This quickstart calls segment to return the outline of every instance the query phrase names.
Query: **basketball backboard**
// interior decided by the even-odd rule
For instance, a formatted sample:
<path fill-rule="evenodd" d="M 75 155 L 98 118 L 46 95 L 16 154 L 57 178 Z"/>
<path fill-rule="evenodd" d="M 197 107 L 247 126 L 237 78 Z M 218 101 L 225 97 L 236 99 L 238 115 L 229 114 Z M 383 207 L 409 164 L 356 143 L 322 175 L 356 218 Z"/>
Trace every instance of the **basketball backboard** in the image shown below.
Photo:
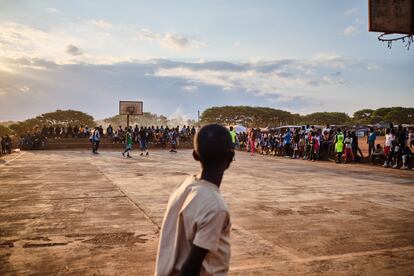
<path fill-rule="evenodd" d="M 119 115 L 143 115 L 143 102 L 141 101 L 119 101 Z"/>
<path fill-rule="evenodd" d="M 403 34 L 410 35 L 414 34 L 414 0 L 369 0 L 369 32 L 380 32 L 388 34 Z"/>

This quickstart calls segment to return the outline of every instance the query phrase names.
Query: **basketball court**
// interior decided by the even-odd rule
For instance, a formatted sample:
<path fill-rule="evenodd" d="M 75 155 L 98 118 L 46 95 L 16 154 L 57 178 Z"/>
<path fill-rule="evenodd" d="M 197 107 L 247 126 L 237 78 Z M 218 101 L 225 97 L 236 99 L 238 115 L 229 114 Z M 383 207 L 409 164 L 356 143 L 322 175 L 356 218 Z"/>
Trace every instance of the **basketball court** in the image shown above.
<path fill-rule="evenodd" d="M 238 153 L 234 163 L 225 176 L 222 191 L 231 211 L 233 228 L 231 235 L 232 243 L 231 275 L 301 275 L 310 273 L 321 275 L 410 275 L 414 269 L 414 172 L 356 164 L 342 165 L 326 162 L 312 162 Z M 192 173 L 197 173 L 198 165 L 192 159 L 190 150 L 180 150 L 177 155 L 164 151 L 153 151 L 149 157 L 141 157 L 135 152 L 132 159 L 123 159 L 119 151 L 103 151 L 98 155 L 93 155 L 88 151 L 37 151 L 17 153 L 9 156 L 0 164 L 0 230 L 0 274 L 92 274 L 149 275 L 153 274 L 160 225 L 169 195 L 173 188 Z"/>

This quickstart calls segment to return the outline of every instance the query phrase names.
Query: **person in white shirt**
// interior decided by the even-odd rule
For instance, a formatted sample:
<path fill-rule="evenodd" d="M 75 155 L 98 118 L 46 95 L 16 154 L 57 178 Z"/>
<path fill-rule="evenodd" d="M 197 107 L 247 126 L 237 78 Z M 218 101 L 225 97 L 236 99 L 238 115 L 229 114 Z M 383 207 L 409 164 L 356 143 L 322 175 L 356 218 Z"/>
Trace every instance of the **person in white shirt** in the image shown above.
<path fill-rule="evenodd" d="M 230 251 L 230 242 L 229 238 L 231 227 L 230 217 L 228 208 L 220 192 L 220 186 L 224 172 L 230 165 L 234 156 L 234 151 L 231 136 L 227 129 L 219 125 L 211 124 L 203 127 L 198 131 L 194 140 L 194 147 L 193 156 L 195 160 L 200 162 L 202 169 L 200 175 L 190 177 L 177 187 L 170 197 L 162 225 L 155 272 L 155 276 L 194 275 L 227 275 L 229 269 Z"/>
<path fill-rule="evenodd" d="M 394 129 L 387 129 L 386 131 L 385 140 L 384 153 L 386 157 L 386 161 L 384 163 L 383 167 L 387 167 L 391 166 L 392 156 L 393 155 L 392 146 L 394 145 L 395 139 L 395 133 Z"/>

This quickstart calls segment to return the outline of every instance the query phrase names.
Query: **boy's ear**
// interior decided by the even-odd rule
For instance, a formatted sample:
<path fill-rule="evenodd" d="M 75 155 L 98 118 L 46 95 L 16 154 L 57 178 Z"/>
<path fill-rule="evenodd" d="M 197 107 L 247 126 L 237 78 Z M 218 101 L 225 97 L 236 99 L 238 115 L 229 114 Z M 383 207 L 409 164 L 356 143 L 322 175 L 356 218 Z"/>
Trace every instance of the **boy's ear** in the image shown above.
<path fill-rule="evenodd" d="M 200 158 L 198 154 L 194 149 L 192 154 L 193 156 L 193 157 L 196 161 L 200 161 Z"/>

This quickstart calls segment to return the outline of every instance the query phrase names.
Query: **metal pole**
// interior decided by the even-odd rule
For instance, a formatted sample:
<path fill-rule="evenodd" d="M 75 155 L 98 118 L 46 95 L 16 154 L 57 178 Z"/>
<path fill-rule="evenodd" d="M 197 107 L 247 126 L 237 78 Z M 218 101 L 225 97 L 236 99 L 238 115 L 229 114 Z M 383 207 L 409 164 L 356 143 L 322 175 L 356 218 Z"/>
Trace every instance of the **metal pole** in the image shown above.
<path fill-rule="evenodd" d="M 198 127 L 200 127 L 200 112 L 198 109 Z"/>

